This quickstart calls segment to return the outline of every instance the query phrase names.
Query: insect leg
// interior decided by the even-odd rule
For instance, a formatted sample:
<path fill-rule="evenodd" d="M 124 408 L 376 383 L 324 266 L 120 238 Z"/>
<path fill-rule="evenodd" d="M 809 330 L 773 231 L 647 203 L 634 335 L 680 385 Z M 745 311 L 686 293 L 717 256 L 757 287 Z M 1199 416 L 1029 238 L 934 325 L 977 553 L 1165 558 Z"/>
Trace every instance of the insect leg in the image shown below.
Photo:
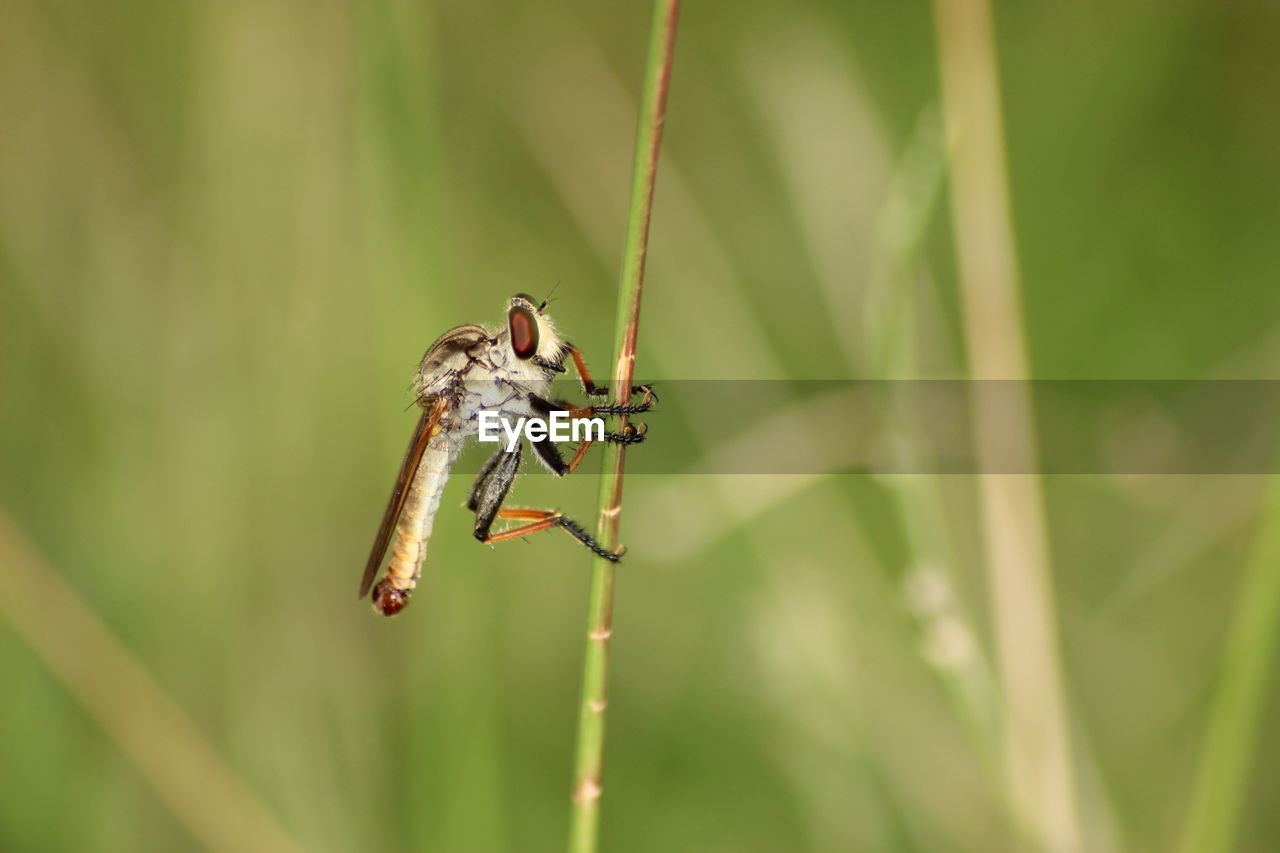
<path fill-rule="evenodd" d="M 465 507 L 472 512 L 476 512 L 484 486 L 494 470 L 507 452 L 500 448 L 487 460 L 478 473 L 474 481 Z"/>
<path fill-rule="evenodd" d="M 649 411 L 655 398 L 651 398 L 647 395 L 640 405 L 607 405 L 595 406 L 591 405 L 578 407 L 564 400 L 546 400 L 534 394 L 529 394 L 528 399 L 533 409 L 544 417 L 549 417 L 553 412 L 560 411 L 567 412 L 571 419 L 576 420 L 591 418 L 597 415 L 626 415 L 637 414 Z M 605 433 L 605 440 L 626 444 L 640 443 L 643 439 L 644 431 L 640 429 L 629 436 L 610 433 Z"/>
<path fill-rule="evenodd" d="M 627 424 L 622 433 L 618 433 L 604 432 L 604 440 L 607 442 L 625 445 L 632 445 L 641 443 L 646 440 L 647 428 L 643 424 L 638 428 L 631 424 Z"/>
<path fill-rule="evenodd" d="M 615 553 L 607 550 L 597 543 L 594 538 L 575 522 L 557 512 L 544 510 L 513 508 L 500 510 L 497 515 L 502 518 L 529 520 L 531 523 L 490 535 L 483 540 L 488 545 L 521 537 L 555 527 L 563 529 L 597 555 L 613 562 L 619 562 L 622 553 Z"/>
<path fill-rule="evenodd" d="M 554 475 L 563 476 L 577 470 L 594 439 L 586 438 L 573 450 L 573 455 L 566 465 L 557 445 L 549 437 L 537 439 L 529 439 L 539 460 Z M 633 427 L 629 423 L 622 433 L 604 433 L 603 441 L 618 444 L 638 444 L 644 440 L 646 430 Z M 563 401 L 548 402 L 538 397 L 530 396 L 530 401 L 536 410 L 549 414 L 553 411 L 569 411 L 571 416 L 585 416 L 574 414 L 576 410 Z"/>
<path fill-rule="evenodd" d="M 576 407 L 564 400 L 549 401 L 531 393 L 528 399 L 533 409 L 543 416 L 549 418 L 554 411 L 567 411 L 571 419 L 585 419 L 593 416 L 592 406 Z M 549 439 L 531 442 L 543 463 L 554 473 L 561 477 L 577 468 L 577 462 L 572 462 L 566 466 L 554 444 Z M 575 453 L 575 457 L 580 463 L 580 455 L 585 452 L 580 446 Z M 585 443 L 590 445 L 590 438 Z"/>
<path fill-rule="evenodd" d="M 593 414 L 628 415 L 643 413 L 649 411 L 659 400 L 651 385 L 638 385 L 632 387 L 630 393 L 631 397 L 638 393 L 642 395 L 641 400 L 638 404 L 615 404 L 593 405 L 586 407 Z"/>
<path fill-rule="evenodd" d="M 581 462 L 589 448 L 593 443 L 592 439 L 588 438 L 581 442 L 568 463 L 568 473 L 575 471 Z"/>
<path fill-rule="evenodd" d="M 651 385 L 636 385 L 631 388 L 628 395 L 630 397 L 638 393 L 643 395 L 641 403 L 637 406 L 621 405 L 591 406 L 592 414 L 637 414 L 648 410 L 659 400 Z M 565 347 L 572 358 L 584 390 L 587 395 L 593 397 L 607 396 L 609 388 L 596 385 L 591 378 L 580 350 L 571 343 L 566 343 Z"/>
<path fill-rule="evenodd" d="M 529 439 L 532 447 L 542 464 L 553 474 L 562 477 L 571 472 L 573 467 L 565 463 L 555 443 L 547 436 L 540 439 Z"/>
<path fill-rule="evenodd" d="M 605 432 L 603 440 L 607 442 L 629 445 L 640 443 L 644 441 L 647 430 L 641 429 L 628 425 L 622 434 Z M 590 437 L 582 441 L 576 449 L 567 466 L 566 473 L 572 473 L 577 469 L 590 447 L 595 442 Z"/>
<path fill-rule="evenodd" d="M 476 520 L 474 532 L 475 537 L 482 541 L 486 540 L 493 522 L 496 517 L 517 473 L 521 461 L 522 443 L 517 443 L 516 448 L 510 452 L 502 451 L 494 456 L 497 460 L 493 467 L 482 481 L 478 479 L 471 497 L 475 504 Z"/>
<path fill-rule="evenodd" d="M 591 378 L 579 349 L 571 343 L 566 343 L 565 345 L 574 362 L 575 367 L 583 386 L 584 392 L 589 396 L 604 396 L 608 394 L 608 388 L 595 385 Z"/>

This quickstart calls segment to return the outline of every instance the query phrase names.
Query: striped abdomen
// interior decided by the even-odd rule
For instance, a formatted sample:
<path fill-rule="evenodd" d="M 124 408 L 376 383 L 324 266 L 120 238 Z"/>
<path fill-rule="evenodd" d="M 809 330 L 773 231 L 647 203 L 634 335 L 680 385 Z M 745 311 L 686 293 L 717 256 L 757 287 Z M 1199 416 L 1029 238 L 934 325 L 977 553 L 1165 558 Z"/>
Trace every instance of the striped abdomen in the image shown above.
<path fill-rule="evenodd" d="M 384 615 L 393 615 L 406 604 L 420 574 L 434 520 L 450 470 L 459 450 L 455 443 L 433 439 L 424 451 L 405 498 L 395 531 L 386 573 L 373 589 L 373 606 Z"/>

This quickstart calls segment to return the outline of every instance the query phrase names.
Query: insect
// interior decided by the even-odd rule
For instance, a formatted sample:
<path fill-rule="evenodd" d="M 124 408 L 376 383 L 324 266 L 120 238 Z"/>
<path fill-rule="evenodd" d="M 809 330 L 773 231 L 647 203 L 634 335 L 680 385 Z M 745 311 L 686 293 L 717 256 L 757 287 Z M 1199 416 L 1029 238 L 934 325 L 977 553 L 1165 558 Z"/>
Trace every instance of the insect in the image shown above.
<path fill-rule="evenodd" d="M 506 327 L 494 332 L 475 324 L 452 328 L 432 344 L 423 357 L 412 387 L 422 412 L 400 468 L 361 581 L 360 598 L 372 591 L 372 608 L 388 617 L 400 611 L 408 602 L 420 574 L 434 520 L 450 470 L 469 438 L 476 436 L 480 411 L 497 411 L 502 418 L 546 417 L 555 411 L 568 411 L 571 418 L 647 412 L 656 399 L 650 386 L 635 386 L 628 396 L 643 395 L 638 404 L 576 406 L 546 398 L 555 375 L 565 372 L 564 360 L 571 357 L 587 397 L 603 397 L 609 391 L 593 384 L 580 351 L 561 337 L 545 311 L 547 301 L 538 302 L 524 293 L 508 299 Z M 578 524 L 556 511 L 502 507 L 521 463 L 523 442 L 516 442 L 511 450 L 502 447 L 489 458 L 475 478 L 466 506 L 476 514 L 474 537 L 487 544 L 510 540 L 555 527 L 563 529 L 599 556 L 616 562 L 620 555 L 605 549 Z M 575 471 L 592 442 L 589 438 L 581 442 L 567 463 L 551 438 L 529 440 L 536 457 L 552 473 L 560 477 Z M 604 432 L 604 441 L 633 445 L 644 439 L 644 431 L 630 426 L 621 434 Z M 496 533 L 490 530 L 498 518 L 527 522 Z M 389 544 L 391 553 L 384 576 L 373 584 Z"/>

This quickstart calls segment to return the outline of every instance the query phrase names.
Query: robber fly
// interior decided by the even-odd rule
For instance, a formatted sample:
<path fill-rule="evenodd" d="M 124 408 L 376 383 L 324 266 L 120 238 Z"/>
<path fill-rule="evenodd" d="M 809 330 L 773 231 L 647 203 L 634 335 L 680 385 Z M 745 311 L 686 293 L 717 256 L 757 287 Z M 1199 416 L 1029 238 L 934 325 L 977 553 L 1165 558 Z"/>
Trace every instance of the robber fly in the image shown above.
<path fill-rule="evenodd" d="M 406 452 L 361 580 L 360 598 L 371 591 L 374 610 L 392 616 L 406 606 L 421 571 L 433 523 L 450 470 L 468 439 L 477 435 L 479 411 L 497 411 L 502 418 L 546 417 L 555 411 L 568 411 L 571 418 L 645 412 L 656 399 L 648 385 L 632 388 L 629 396 L 644 395 L 638 404 L 573 406 L 563 401 L 546 399 L 554 376 L 565 371 L 564 359 L 571 358 L 588 397 L 607 395 L 607 389 L 593 385 L 579 350 L 560 337 L 541 303 L 522 293 L 507 301 L 507 327 L 495 332 L 478 325 L 461 325 L 443 334 L 425 353 L 412 386 L 421 415 Z M 577 523 L 555 511 L 501 507 L 521 463 L 522 441 L 509 450 L 501 447 L 484 465 L 475 479 L 466 506 L 476 514 L 474 536 L 488 545 L 556 527 L 563 529 L 602 558 L 617 561 L 620 555 L 605 549 Z M 592 440 L 581 442 L 567 463 L 551 439 L 529 441 L 539 461 L 554 475 L 563 476 L 576 470 Z M 645 433 L 629 426 L 622 434 L 604 433 L 604 440 L 625 444 L 640 443 Z M 523 525 L 494 533 L 490 529 L 497 518 L 526 521 Z M 373 585 L 389 543 L 391 552 L 385 575 Z"/>

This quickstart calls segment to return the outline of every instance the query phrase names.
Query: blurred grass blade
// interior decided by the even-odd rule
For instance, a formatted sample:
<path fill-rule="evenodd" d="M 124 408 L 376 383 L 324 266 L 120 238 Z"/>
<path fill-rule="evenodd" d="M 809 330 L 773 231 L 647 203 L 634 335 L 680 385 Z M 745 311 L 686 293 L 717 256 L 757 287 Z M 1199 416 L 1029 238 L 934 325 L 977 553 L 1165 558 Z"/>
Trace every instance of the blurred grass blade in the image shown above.
<path fill-rule="evenodd" d="M 655 5 L 638 121 L 632 187 L 618 303 L 613 383 L 614 401 L 624 405 L 630 398 L 649 229 L 680 0 L 659 0 Z M 575 776 L 569 848 L 574 853 L 590 853 L 597 849 L 605 718 L 607 703 L 608 646 L 611 634 L 616 563 L 597 557 L 593 561 L 583 682 L 575 765 Z M 607 550 L 618 550 L 625 453 L 623 445 L 610 443 L 605 446 L 597 539 Z"/>
<path fill-rule="evenodd" d="M 1274 664 L 1277 635 L 1280 628 L 1280 477 L 1271 477 L 1260 527 L 1241 587 L 1208 724 L 1181 850 L 1185 853 L 1216 853 L 1233 849 L 1259 735 L 1259 726 Z"/>
<path fill-rule="evenodd" d="M 899 380 L 917 377 L 920 345 L 916 325 L 923 296 L 917 257 L 920 245 L 933 219 L 946 176 L 947 160 L 938 116 L 933 108 L 921 112 L 910 140 L 901 154 L 876 222 L 866 300 L 868 321 L 862 331 L 865 360 L 875 377 Z M 926 659 L 937 672 L 993 781 L 999 778 L 999 745 L 1006 723 L 987 656 L 974 639 L 966 643 L 964 655 L 928 653 L 943 635 L 977 637 L 972 618 L 955 595 L 957 554 L 947 528 L 943 497 L 934 474 L 882 476 L 879 480 L 895 504 L 902 523 L 911 571 L 903 585 L 909 605 L 922 596 L 910 594 L 924 584 L 944 590 L 946 607 L 910 607 L 919 628 Z M 911 394 L 893 394 L 889 414 L 901 439 L 891 448 L 899 470 L 923 470 L 914 429 L 922 415 L 913 409 Z M 933 340 L 943 335 L 943 329 L 928 329 Z"/>
<path fill-rule="evenodd" d="M 951 156 L 951 200 L 969 372 L 975 380 L 972 404 L 977 457 L 984 470 L 995 470 L 989 463 L 997 457 L 1016 460 L 1016 470 L 1038 471 L 1033 418 L 1024 382 L 992 383 L 983 380 L 1028 378 L 1017 270 L 1005 172 L 1005 158 L 991 11 L 986 0 L 934 0 L 945 123 Z M 988 474 L 979 477 L 984 537 L 1002 693 L 1008 708 L 1004 760 L 1009 794 L 1022 831 L 1039 847 L 1055 853 L 1078 850 L 1081 842 L 1065 695 L 1061 681 L 1057 631 L 1043 500 L 1038 477 Z"/>
<path fill-rule="evenodd" d="M 198 731 L 193 723 L 13 524 L 6 514 L 0 511 L 0 612 L 142 775 L 177 818 L 206 849 L 228 853 L 301 851 L 299 847 Z"/>

